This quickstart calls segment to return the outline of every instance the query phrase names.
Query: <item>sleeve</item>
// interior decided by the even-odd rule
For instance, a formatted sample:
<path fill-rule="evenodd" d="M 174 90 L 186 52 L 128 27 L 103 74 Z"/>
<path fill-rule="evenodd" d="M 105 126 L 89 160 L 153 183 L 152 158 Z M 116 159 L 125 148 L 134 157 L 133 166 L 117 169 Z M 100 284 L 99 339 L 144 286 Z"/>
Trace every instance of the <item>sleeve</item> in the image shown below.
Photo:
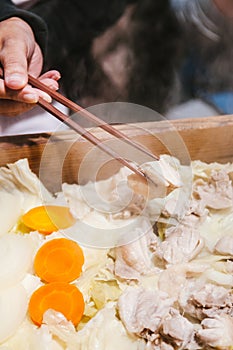
<path fill-rule="evenodd" d="M 33 13 L 29 11 L 19 9 L 13 4 L 11 0 L 1 0 L 0 11 L 0 21 L 2 21 L 11 17 L 18 17 L 22 19 L 29 24 L 33 31 L 37 42 L 40 46 L 43 52 L 45 51 L 46 44 L 47 38 L 47 27 L 45 23 L 40 17 Z"/>

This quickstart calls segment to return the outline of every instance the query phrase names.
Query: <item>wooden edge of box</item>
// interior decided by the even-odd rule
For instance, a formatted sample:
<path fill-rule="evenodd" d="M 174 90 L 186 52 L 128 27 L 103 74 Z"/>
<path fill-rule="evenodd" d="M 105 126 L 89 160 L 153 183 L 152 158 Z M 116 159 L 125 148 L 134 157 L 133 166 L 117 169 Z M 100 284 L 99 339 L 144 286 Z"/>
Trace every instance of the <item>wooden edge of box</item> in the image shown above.
<path fill-rule="evenodd" d="M 190 119 L 169 120 L 131 124 L 119 125 L 115 126 L 130 137 L 145 146 L 152 152 L 157 155 L 167 153 L 175 156 L 179 158 L 185 158 L 190 157 L 191 160 L 199 159 L 206 162 L 227 162 L 233 160 L 233 117 L 232 115 Z M 48 133 L 0 137 L 0 147 L 1 151 L 0 166 L 17 161 L 18 159 L 27 158 L 31 168 L 37 175 L 40 173 L 41 168 L 48 167 L 47 174 L 48 187 L 53 190 L 57 190 L 57 184 L 52 184 L 58 175 L 61 177 L 60 173 L 62 168 L 62 181 L 71 183 L 77 180 L 77 174 L 81 163 L 86 155 L 93 149 L 92 145 L 73 131 L 70 130 L 52 134 Z M 90 129 L 96 136 L 106 142 L 115 142 L 115 138 L 98 128 Z M 94 156 L 91 160 L 91 163 L 95 163 L 98 159 Z"/>

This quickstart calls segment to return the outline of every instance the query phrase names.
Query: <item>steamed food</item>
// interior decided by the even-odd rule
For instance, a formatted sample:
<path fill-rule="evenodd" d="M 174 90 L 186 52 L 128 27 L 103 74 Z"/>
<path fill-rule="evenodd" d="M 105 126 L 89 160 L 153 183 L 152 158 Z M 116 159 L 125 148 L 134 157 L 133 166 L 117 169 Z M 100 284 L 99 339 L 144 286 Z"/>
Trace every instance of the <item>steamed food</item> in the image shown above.
<path fill-rule="evenodd" d="M 143 167 L 155 184 L 155 189 L 146 184 L 138 182 L 129 169 L 123 168 L 114 176 L 106 180 L 82 185 L 63 184 L 61 193 L 50 194 L 31 171 L 25 159 L 0 169 L 0 218 L 1 222 L 0 239 L 0 349 L 9 350 L 41 349 L 114 350 L 119 348 L 123 350 L 222 349 L 231 349 L 233 345 L 233 190 L 232 184 L 233 164 L 206 164 L 200 161 L 192 162 L 191 167 L 181 165 L 177 159 L 164 155 L 159 162 L 146 163 Z M 58 215 L 59 223 L 49 213 L 49 207 Z"/>
<path fill-rule="evenodd" d="M 78 244 L 74 241 L 63 238 L 58 238 L 49 241 L 42 245 L 37 252 L 34 261 L 34 269 L 36 274 L 40 277 L 42 281 L 49 282 L 71 282 L 78 278 L 82 271 L 82 267 L 84 262 L 84 258 L 82 250 Z"/>
<path fill-rule="evenodd" d="M 59 229 L 63 229 L 72 226 L 75 222 L 75 221 L 70 212 L 68 207 L 60 206 L 48 205 L 46 206 L 40 206 L 33 208 L 27 212 L 22 216 L 21 221 L 32 230 L 36 230 L 41 233 L 46 234 L 50 234 L 50 233 L 58 231 Z"/>
<path fill-rule="evenodd" d="M 72 322 L 74 326 L 77 326 L 83 314 L 84 310 L 84 302 L 82 294 L 79 290 L 75 285 L 64 282 L 51 282 L 53 283 L 46 284 L 35 290 L 30 299 L 29 304 L 29 314 L 32 320 L 36 325 L 41 326 L 43 322 L 43 316 L 46 311 L 51 309 L 55 310 L 63 315 L 66 319 L 68 321 Z"/>

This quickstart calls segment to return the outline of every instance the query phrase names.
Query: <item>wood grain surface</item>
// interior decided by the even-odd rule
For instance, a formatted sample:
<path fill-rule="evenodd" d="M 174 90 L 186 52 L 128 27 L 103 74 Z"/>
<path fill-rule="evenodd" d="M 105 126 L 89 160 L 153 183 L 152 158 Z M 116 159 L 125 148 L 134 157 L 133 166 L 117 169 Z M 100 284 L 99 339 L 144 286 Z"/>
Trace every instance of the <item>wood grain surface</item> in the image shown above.
<path fill-rule="evenodd" d="M 63 133 L 51 134 L 40 134 L 0 137 L 0 147 L 1 151 L 0 162 L 0 167 L 22 158 L 28 158 L 31 169 L 38 175 L 44 183 L 51 191 L 58 191 L 62 182 L 66 182 L 71 183 L 79 181 L 78 174 L 80 167 L 84 160 L 89 174 L 101 163 L 108 163 L 99 170 L 98 176 L 102 178 L 114 173 L 119 166 L 116 162 L 106 162 L 104 155 L 81 137 L 72 131 L 61 132 Z M 190 160 L 199 159 L 206 162 L 211 162 L 215 161 L 223 163 L 229 161 L 233 161 L 233 116 L 219 116 L 213 117 L 154 122 L 141 123 L 126 125 L 118 125 L 116 127 L 133 139 L 146 147 L 155 154 L 159 155 L 165 153 L 173 155 L 179 158 L 182 163 L 186 163 Z M 129 147 L 120 141 L 115 144 L 115 139 L 110 135 L 99 129 L 90 130 L 99 138 L 108 143 L 122 155 L 128 157 Z M 139 163 L 147 160 L 144 155 L 134 155 L 132 150 L 133 157 L 128 159 L 139 161 Z M 86 181 L 82 177 L 81 182 Z"/>

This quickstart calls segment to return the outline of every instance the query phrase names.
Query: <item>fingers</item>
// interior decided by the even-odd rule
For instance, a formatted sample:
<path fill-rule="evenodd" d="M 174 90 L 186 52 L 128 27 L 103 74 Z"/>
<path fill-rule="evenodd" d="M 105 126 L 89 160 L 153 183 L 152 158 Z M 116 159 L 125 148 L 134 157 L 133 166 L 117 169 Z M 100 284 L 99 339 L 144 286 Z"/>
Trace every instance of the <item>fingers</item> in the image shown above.
<path fill-rule="evenodd" d="M 50 96 L 46 93 L 38 89 L 34 88 L 28 84 L 22 89 L 18 90 L 15 90 L 7 88 L 3 79 L 0 79 L 0 115 L 11 117 L 16 116 L 33 108 L 36 102 L 38 102 L 39 97 L 45 99 L 49 104 L 52 100 Z M 57 80 L 61 79 L 60 78 L 60 72 L 53 70 L 45 73 L 41 76 L 39 78 L 42 82 L 56 91 L 59 87 Z"/>
<path fill-rule="evenodd" d="M 40 97 L 46 101 L 50 103 L 52 102 L 52 99 L 50 95 L 49 95 L 45 92 L 36 88 L 32 88 L 34 89 L 32 90 L 38 94 L 38 98 Z"/>
<path fill-rule="evenodd" d="M 3 105 L 9 105 L 6 100 L 10 100 L 30 104 L 34 104 L 38 102 L 39 97 L 40 97 L 51 103 L 51 97 L 46 93 L 27 84 L 28 80 L 28 73 L 29 73 L 36 77 L 40 74 L 43 62 L 43 58 L 41 50 L 35 40 L 32 30 L 28 24 L 20 18 L 13 17 L 0 22 L 0 63 L 3 68 L 4 78 L 0 80 L 0 102 L 4 99 Z M 45 84 L 54 90 L 58 90 L 58 80 L 61 78 L 59 72 L 52 70 L 42 75 L 39 79 Z M 14 103 L 12 105 L 17 106 Z"/>
<path fill-rule="evenodd" d="M 55 91 L 59 89 L 59 85 L 58 82 L 52 79 L 40 79 L 40 81 L 46 85 L 51 89 Z"/>
<path fill-rule="evenodd" d="M 25 53 L 25 48 L 22 42 L 16 41 L 12 39 L 7 42 L 1 52 L 1 61 L 3 66 L 4 72 L 4 77 L 5 83 L 8 88 L 16 90 L 21 89 L 27 84 L 27 61 Z"/>
<path fill-rule="evenodd" d="M 60 73 L 56 70 L 52 70 L 48 71 L 43 74 L 39 77 L 40 80 L 46 78 L 52 79 L 56 81 L 58 81 L 61 77 Z"/>
<path fill-rule="evenodd" d="M 29 86 L 27 86 L 23 89 L 19 90 L 13 90 L 6 87 L 4 80 L 0 79 L 0 99 L 9 100 L 13 100 L 21 102 L 34 103 L 36 103 L 38 100 L 37 92 L 36 94 L 33 89 Z"/>
<path fill-rule="evenodd" d="M 6 86 L 11 89 L 16 90 L 22 89 L 27 83 L 28 79 L 28 63 L 31 55 L 32 55 L 35 48 L 35 43 L 34 36 L 30 27 L 27 23 L 22 20 L 18 18 L 11 18 L 6 20 L 1 23 L 1 36 L 0 59 L 1 63 L 3 67 L 4 73 L 4 78 Z"/>
<path fill-rule="evenodd" d="M 37 103 L 39 98 L 40 97 L 44 99 L 48 102 L 50 103 L 52 99 L 51 98 L 48 94 L 38 89 L 33 88 L 29 85 L 20 90 L 16 90 L 8 89 L 2 79 L 0 79 L 0 99 L 18 101 L 18 102 L 33 103 Z"/>
<path fill-rule="evenodd" d="M 5 83 L 8 88 L 16 90 L 23 88 L 27 83 L 27 74 L 24 72 L 27 72 L 26 67 L 26 65 L 24 70 L 24 68 L 21 60 L 21 66 L 17 65 L 16 64 L 14 60 L 9 56 L 9 58 L 6 64 L 5 65 L 3 61 L 4 70 L 5 74 L 4 75 Z"/>
<path fill-rule="evenodd" d="M 45 73 L 39 77 L 39 80 L 49 87 L 54 90 L 58 90 L 59 86 L 58 81 L 61 77 L 61 76 L 59 72 L 55 70 L 52 70 Z"/>
<path fill-rule="evenodd" d="M 31 86 L 27 84 L 24 88 L 19 90 L 9 89 L 6 85 L 3 79 L 0 79 L 0 99 L 9 100 L 11 99 L 15 101 L 29 103 L 37 103 L 39 98 L 40 97 L 50 103 L 52 100 L 50 96 L 45 92 L 41 90 L 34 88 Z M 39 76 L 40 81 L 41 81 L 52 89 L 56 91 L 59 87 L 57 80 L 60 79 L 60 74 L 58 71 L 52 70 L 54 71 L 49 71 L 45 73 L 40 77 Z"/>

